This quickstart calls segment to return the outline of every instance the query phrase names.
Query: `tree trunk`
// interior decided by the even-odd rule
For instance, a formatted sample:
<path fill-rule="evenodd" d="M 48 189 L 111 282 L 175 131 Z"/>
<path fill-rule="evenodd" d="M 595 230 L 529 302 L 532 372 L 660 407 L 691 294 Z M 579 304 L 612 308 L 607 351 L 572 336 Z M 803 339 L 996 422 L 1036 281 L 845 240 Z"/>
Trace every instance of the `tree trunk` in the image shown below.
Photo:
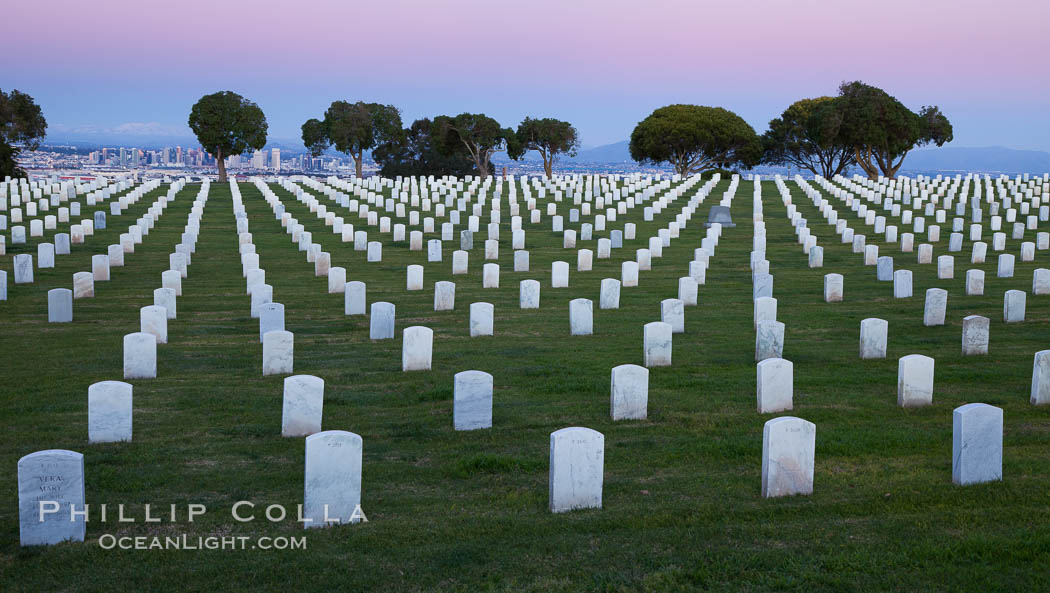
<path fill-rule="evenodd" d="M 479 150 L 479 156 L 475 160 L 478 171 L 482 182 L 486 180 L 489 174 L 486 161 L 489 159 L 483 157 Z"/>
<path fill-rule="evenodd" d="M 362 159 L 363 161 L 363 150 L 358 152 L 354 158 L 355 162 L 355 173 L 357 178 L 363 178 L 362 166 L 363 167 Z"/>
<path fill-rule="evenodd" d="M 543 158 L 545 174 L 548 180 L 552 178 L 552 165 L 551 160 L 546 154 L 540 153 Z"/>
<path fill-rule="evenodd" d="M 224 158 L 221 150 L 217 150 L 215 157 L 217 162 L 218 172 L 218 182 L 223 183 L 227 182 L 227 176 L 226 167 L 224 162 Z"/>
<path fill-rule="evenodd" d="M 860 149 L 855 149 L 855 159 L 857 163 L 867 175 L 870 180 L 878 180 L 878 171 L 869 159 L 862 158 L 860 151 Z"/>

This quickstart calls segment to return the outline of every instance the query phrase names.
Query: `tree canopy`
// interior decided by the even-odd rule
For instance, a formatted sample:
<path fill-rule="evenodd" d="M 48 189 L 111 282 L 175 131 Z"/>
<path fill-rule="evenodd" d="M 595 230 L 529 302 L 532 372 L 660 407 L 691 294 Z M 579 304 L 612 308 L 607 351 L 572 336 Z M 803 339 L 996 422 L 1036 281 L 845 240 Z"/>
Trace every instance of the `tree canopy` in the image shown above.
<path fill-rule="evenodd" d="M 428 118 L 414 120 L 410 127 L 401 131 L 397 136 L 378 146 L 372 151 L 372 157 L 381 167 L 380 173 L 385 177 L 431 175 L 444 175 L 467 176 L 474 170 L 475 163 L 465 150 L 444 154 L 439 151 L 435 143 L 433 122 Z"/>
<path fill-rule="evenodd" d="M 318 156 L 330 146 L 352 158 L 355 163 L 356 177 L 362 177 L 364 151 L 372 149 L 379 145 L 396 139 L 401 132 L 402 121 L 398 109 L 394 106 L 374 103 L 334 101 L 327 110 L 323 120 L 311 119 L 302 125 L 302 137 L 304 144 L 313 156 Z"/>
<path fill-rule="evenodd" d="M 636 126 L 632 133 L 629 146 L 631 156 L 635 161 L 655 164 L 665 162 L 672 164 L 676 173 L 683 176 L 691 175 L 718 167 L 727 168 L 738 166 L 748 168 L 758 163 L 762 155 L 762 144 L 752 127 L 736 114 L 723 108 L 679 104 L 659 108 Z"/>
<path fill-rule="evenodd" d="M 330 145 L 328 138 L 328 132 L 323 121 L 319 120 L 315 118 L 311 118 L 304 123 L 301 128 L 303 144 L 311 155 L 315 157 L 320 156 Z"/>
<path fill-rule="evenodd" d="M 501 127 L 497 121 L 483 114 L 462 113 L 454 117 L 446 116 L 439 116 L 434 119 L 432 136 L 439 151 L 446 156 L 465 152 L 474 163 L 476 170 L 483 180 L 490 174 L 490 163 L 492 155 L 501 151 L 506 151 L 510 154 L 520 154 L 520 150 L 514 130 Z"/>
<path fill-rule="evenodd" d="M 877 178 L 880 173 L 892 179 L 901 166 L 906 155 L 912 148 L 933 143 L 939 146 L 954 139 L 952 125 L 936 106 L 924 106 L 919 113 L 913 112 L 883 90 L 857 81 L 841 84 L 838 98 L 843 119 L 841 126 L 843 141 L 853 149 L 856 162 L 870 178 Z"/>
<path fill-rule="evenodd" d="M 40 108 L 29 95 L 16 90 L 5 92 L 0 89 L 0 179 L 7 176 L 16 177 L 24 177 L 26 172 L 17 166 L 16 158 L 22 148 L 36 149 L 45 135 L 47 124 Z"/>
<path fill-rule="evenodd" d="M 192 107 L 188 123 L 203 148 L 213 155 L 217 162 L 220 183 L 227 180 L 224 158 L 229 156 L 242 154 L 250 149 L 260 150 L 266 145 L 268 126 L 264 113 L 255 103 L 231 91 L 222 91 L 204 96 Z"/>
<path fill-rule="evenodd" d="M 559 154 L 565 154 L 571 157 L 576 156 L 579 143 L 578 132 L 570 123 L 552 118 L 536 119 L 526 117 L 519 125 L 516 132 L 516 141 L 513 153 L 508 152 L 509 156 L 516 160 L 521 158 L 528 151 L 538 151 L 543 159 L 545 174 L 549 179 L 552 175 L 552 167 Z"/>
<path fill-rule="evenodd" d="M 768 130 L 763 136 L 764 162 L 776 165 L 793 165 L 829 179 L 839 174 L 856 162 L 852 146 L 844 141 L 842 133 L 842 102 L 836 98 L 826 96 L 810 99 L 802 99 L 789 106 L 779 118 L 770 121 Z"/>

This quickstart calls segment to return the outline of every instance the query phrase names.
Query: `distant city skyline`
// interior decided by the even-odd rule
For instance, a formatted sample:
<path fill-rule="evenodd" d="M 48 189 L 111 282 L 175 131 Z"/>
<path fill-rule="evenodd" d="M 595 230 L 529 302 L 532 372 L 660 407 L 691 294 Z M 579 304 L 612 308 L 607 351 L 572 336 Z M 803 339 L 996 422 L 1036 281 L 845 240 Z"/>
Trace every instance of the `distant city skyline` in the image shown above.
<path fill-rule="evenodd" d="M 294 4 L 267 0 L 231 5 L 198 0 L 148 5 L 122 0 L 88 4 L 69 0 L 44 0 L 5 7 L 11 22 L 26 23 L 0 35 L 0 89 L 18 89 L 35 97 L 49 123 L 49 137 L 122 138 L 126 144 L 193 138 L 185 123 L 191 106 L 202 94 L 231 89 L 258 103 L 267 115 L 270 139 L 297 142 L 302 121 L 322 115 L 330 102 L 339 99 L 387 103 L 400 107 L 405 126 L 418 117 L 481 111 L 514 128 L 525 116 L 556 117 L 574 123 L 587 147 L 627 140 L 635 124 L 659 106 L 677 102 L 722 106 L 741 114 L 759 133 L 795 99 L 836 94 L 839 81 L 859 79 L 882 88 L 916 111 L 925 104 L 938 104 L 955 126 L 955 146 L 999 146 L 1050 151 L 1050 80 L 1044 60 L 1050 45 L 1042 29 L 1050 13 L 1044 0 L 1004 0 L 991 6 L 971 0 L 926 2 L 886 0 L 873 11 L 870 4 L 847 0 L 766 0 L 710 5 L 684 1 L 656 0 L 641 4 L 619 0 L 536 1 L 510 17 L 488 0 L 388 0 L 382 3 L 352 4 L 330 0 Z"/>

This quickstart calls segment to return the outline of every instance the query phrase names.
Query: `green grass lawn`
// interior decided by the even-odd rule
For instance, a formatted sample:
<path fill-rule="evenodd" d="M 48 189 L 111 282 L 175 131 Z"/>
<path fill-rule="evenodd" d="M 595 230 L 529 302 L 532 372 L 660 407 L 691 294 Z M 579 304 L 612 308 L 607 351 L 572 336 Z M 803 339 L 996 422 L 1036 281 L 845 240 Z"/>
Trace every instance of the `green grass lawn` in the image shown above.
<path fill-rule="evenodd" d="M 695 307 L 686 307 L 686 333 L 674 335 L 673 366 L 651 369 L 648 420 L 611 422 L 609 412 L 610 370 L 621 363 L 642 364 L 642 325 L 660 318 L 659 300 L 673 297 L 705 232 L 702 222 L 730 184 L 723 180 L 636 288 L 623 288 L 618 311 L 598 309 L 599 284 L 679 212 L 700 184 L 647 223 L 638 207 L 608 228 L 636 221 L 639 236 L 586 272 L 576 272 L 576 251 L 564 250 L 545 213 L 539 225 L 525 224 L 532 271 L 515 274 L 506 205 L 500 245 L 501 288 L 481 289 L 486 216 L 470 253 L 470 276 L 451 276 L 451 256 L 459 241 L 446 242 L 441 264 L 384 237 L 383 262 L 368 263 L 280 186 L 270 187 L 351 279 L 367 282 L 368 303 L 386 299 L 397 306 L 397 339 L 371 342 L 366 317 L 343 316 L 343 294 L 330 294 L 252 184 L 239 184 L 262 267 L 295 337 L 295 371 L 325 380 L 324 428 L 355 431 L 364 441 L 362 504 L 368 523 L 305 532 L 296 521 L 236 523 L 229 512 L 236 500 L 293 509 L 303 501 L 304 440 L 280 438 L 283 376 L 262 377 L 257 320 L 251 319 L 240 266 L 230 190 L 214 183 L 167 345 L 158 346 L 158 379 L 134 380 L 134 439 L 132 443 L 87 444 L 87 390 L 94 381 L 122 379 L 122 335 L 139 330 L 139 308 L 151 302 L 200 186 L 188 185 L 110 282 L 96 283 L 96 297 L 75 301 L 73 324 L 47 324 L 46 290 L 64 286 L 168 189 L 164 184 L 48 270 L 37 270 L 34 285 L 13 285 L 11 246 L 0 264 L 9 274 L 9 301 L 0 303 L 0 486 L 0 591 L 254 591 L 1042 591 L 1050 584 L 1050 410 L 1029 405 L 1033 354 L 1050 346 L 1050 297 L 1028 295 L 1026 323 L 1002 323 L 1003 292 L 1031 289 L 1033 269 L 1048 266 L 1048 251 L 1021 263 L 1018 240 L 1006 242 L 1018 259 L 1014 278 L 997 279 L 994 251 L 985 265 L 969 266 L 970 241 L 956 257 L 955 280 L 937 280 L 936 265 L 916 265 L 916 256 L 880 242 L 880 252 L 914 273 L 914 298 L 898 300 L 824 220 L 792 181 L 788 185 L 824 250 L 824 268 L 809 269 L 773 182 L 763 182 L 767 243 L 779 319 L 786 324 L 784 357 L 794 362 L 794 414 L 816 424 L 815 491 L 810 497 L 760 498 L 762 427 L 773 415 L 757 414 L 750 272 L 752 183 L 741 182 L 731 208 L 737 227 L 725 229 Z M 136 523 L 89 523 L 85 543 L 19 548 L 16 463 L 23 455 L 53 447 L 85 454 L 87 503 L 123 504 Z M 567 426 L 587 426 L 606 435 L 603 508 L 555 515 L 548 512 L 548 434 Z M 1004 408 L 1003 482 L 964 487 L 951 484 L 952 409 L 975 401 Z M 306 536 L 306 550 L 103 550 L 97 540 L 102 536 Z M 494 375 L 493 429 L 458 433 L 452 429 L 453 374 L 474 368 Z M 937 359 L 933 406 L 910 410 L 896 407 L 897 358 L 915 352 Z M 412 324 L 434 329 L 433 371 L 401 373 L 401 331 Z M 887 359 L 859 360 L 859 322 L 869 316 L 890 322 Z M 961 357 L 961 321 L 969 313 L 991 318 L 990 355 Z M 568 302 L 581 297 L 594 300 L 594 336 L 569 336 Z M 924 292 L 934 286 L 949 290 L 946 326 L 922 327 Z M 482 300 L 495 305 L 495 337 L 469 338 L 469 304 Z M 433 284 L 443 279 L 456 282 L 456 310 L 433 312 Z M 518 309 L 518 281 L 531 278 L 542 283 L 540 310 Z M 831 271 L 844 274 L 844 302 L 824 304 L 821 278 Z M 142 523 L 144 505 L 180 507 L 179 522 Z M 964 275 L 972 266 L 986 270 L 986 296 L 964 296 Z M 425 264 L 425 291 L 405 292 L 405 267 Z M 570 262 L 570 288 L 550 288 L 551 261 Z M 188 524 L 182 511 L 189 502 L 207 504 L 208 514 Z M 841 202 L 832 202 L 853 228 L 865 228 Z M 947 254 L 951 215 L 933 256 Z M 362 220 L 327 201 L 360 230 Z"/>

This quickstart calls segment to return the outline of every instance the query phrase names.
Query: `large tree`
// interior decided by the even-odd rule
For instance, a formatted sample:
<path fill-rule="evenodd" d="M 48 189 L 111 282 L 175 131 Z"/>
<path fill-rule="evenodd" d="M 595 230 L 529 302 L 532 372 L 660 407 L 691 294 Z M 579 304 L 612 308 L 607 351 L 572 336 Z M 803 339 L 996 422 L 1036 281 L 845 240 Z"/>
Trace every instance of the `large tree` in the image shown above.
<path fill-rule="evenodd" d="M 520 150 L 514 130 L 501 127 L 497 121 L 483 114 L 462 113 L 454 117 L 446 116 L 437 116 L 433 122 L 433 135 L 439 151 L 447 155 L 463 151 L 471 158 L 480 177 L 484 180 L 490 174 L 489 170 L 491 157 L 497 152 L 506 151 L 511 154 L 519 154 Z"/>
<path fill-rule="evenodd" d="M 347 155 L 355 162 L 356 177 L 362 177 L 364 151 L 372 149 L 379 145 L 395 139 L 401 132 L 402 121 L 398 109 L 394 106 L 374 103 L 333 101 L 325 114 L 324 120 L 310 119 L 302 125 L 303 142 L 314 157 L 318 156 L 330 146 Z"/>
<path fill-rule="evenodd" d="M 218 167 L 219 182 L 225 182 L 227 178 L 225 163 L 226 157 L 242 154 L 250 149 L 259 150 L 265 146 L 267 137 L 268 125 L 262 110 L 253 102 L 231 91 L 223 91 L 204 96 L 192 107 L 189 119 L 189 125 L 203 148 L 214 156 Z"/>
<path fill-rule="evenodd" d="M 838 99 L 841 103 L 843 141 L 853 148 L 855 161 L 863 169 L 870 179 L 876 179 L 880 174 L 892 179 L 900 168 L 907 153 L 915 147 L 933 143 L 939 146 L 954 139 L 952 125 L 936 106 L 923 106 L 919 113 L 913 112 L 883 90 L 857 81 L 841 84 Z"/>
<path fill-rule="evenodd" d="M 843 102 L 830 96 L 811 99 L 802 99 L 789 106 L 779 118 L 770 121 L 769 129 L 763 136 L 764 162 L 776 165 L 793 165 L 829 179 L 841 173 L 848 167 L 856 162 L 853 147 L 844 141 L 842 133 Z"/>
<path fill-rule="evenodd" d="M 678 175 L 687 176 L 716 168 L 751 167 L 760 161 L 762 154 L 761 141 L 751 126 L 736 114 L 723 108 L 679 104 L 659 108 L 637 125 L 632 133 L 629 146 L 631 156 L 635 161 L 655 164 L 665 162 L 670 163 Z"/>
<path fill-rule="evenodd" d="M 437 148 L 433 134 L 433 122 L 426 117 L 413 122 L 410 127 L 401 131 L 397 136 L 378 146 L 372 151 L 372 157 L 381 168 L 380 173 L 385 177 L 429 175 L 442 176 L 446 175 L 463 176 L 468 175 L 474 170 L 474 163 L 465 150 L 443 154 Z"/>
<path fill-rule="evenodd" d="M 526 151 L 538 151 L 543 160 L 544 170 L 547 178 L 552 178 L 552 165 L 559 154 L 565 154 L 571 157 L 576 156 L 579 143 L 577 130 L 570 123 L 551 118 L 537 119 L 526 117 L 517 128 L 516 135 L 517 140 L 514 153 L 508 152 L 509 156 L 517 160 L 523 156 Z"/>
<path fill-rule="evenodd" d="M 25 171 L 17 166 L 16 158 L 22 148 L 36 149 L 45 135 L 47 124 L 40 108 L 30 96 L 17 90 L 4 92 L 0 88 L 0 179 L 8 176 L 15 177 L 26 177 Z"/>

